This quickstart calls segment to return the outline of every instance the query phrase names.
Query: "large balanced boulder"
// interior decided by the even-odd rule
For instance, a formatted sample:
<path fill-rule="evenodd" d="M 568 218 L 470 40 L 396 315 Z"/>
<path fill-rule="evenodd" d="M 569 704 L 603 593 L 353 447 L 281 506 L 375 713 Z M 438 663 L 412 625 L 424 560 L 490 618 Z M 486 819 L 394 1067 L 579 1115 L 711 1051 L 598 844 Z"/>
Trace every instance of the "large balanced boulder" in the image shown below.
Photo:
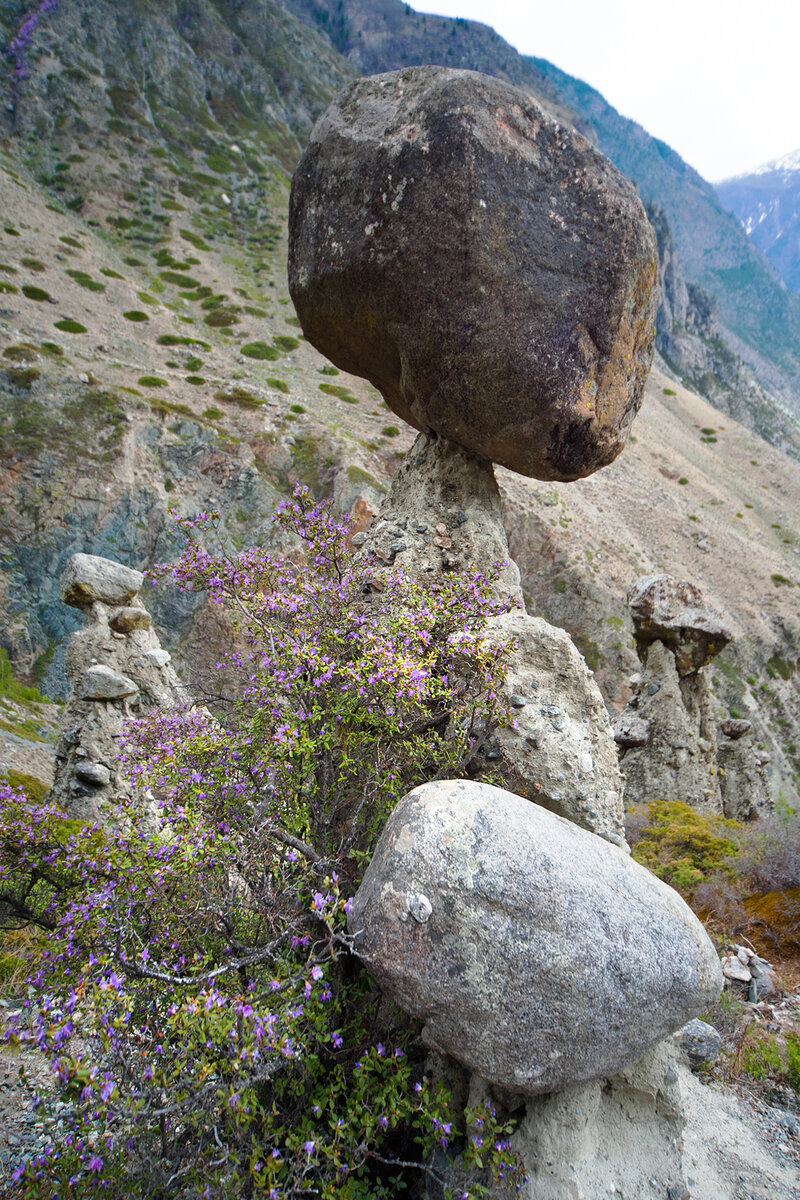
<path fill-rule="evenodd" d="M 307 340 L 341 368 L 371 380 L 397 414 L 418 429 L 431 428 L 476 453 L 521 473 L 544 479 L 569 480 L 585 476 L 612 461 L 624 445 L 652 360 L 656 307 L 657 252 L 655 239 L 633 185 L 583 137 L 553 121 L 524 91 L 479 73 L 435 67 L 415 67 L 359 80 L 340 93 L 316 125 L 294 176 L 290 204 L 289 288 Z"/>
<path fill-rule="evenodd" d="M 347 918 L 356 949 L 383 990 L 405 1011 L 425 1021 L 423 1039 L 498 1087 L 533 1095 L 619 1072 L 717 998 L 722 981 L 718 958 L 703 928 L 679 895 L 610 843 L 520 797 L 485 784 L 447 781 L 424 785 L 407 795 L 391 814 Z"/>

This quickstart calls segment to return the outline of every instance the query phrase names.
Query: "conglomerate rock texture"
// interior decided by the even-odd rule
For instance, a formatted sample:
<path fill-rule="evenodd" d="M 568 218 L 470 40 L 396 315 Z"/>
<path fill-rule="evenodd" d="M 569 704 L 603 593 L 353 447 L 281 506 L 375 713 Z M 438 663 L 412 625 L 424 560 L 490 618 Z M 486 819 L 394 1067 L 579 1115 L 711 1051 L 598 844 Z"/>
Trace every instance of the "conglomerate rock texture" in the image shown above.
<path fill-rule="evenodd" d="M 317 123 L 294 175 L 290 207 L 290 291 L 307 339 L 341 368 L 370 379 L 396 413 L 418 429 L 432 428 L 478 454 L 522 473 L 544 479 L 569 480 L 585 476 L 612 461 L 623 447 L 652 361 L 657 297 L 657 243 L 633 186 L 581 136 L 555 122 L 524 91 L 475 72 L 420 66 L 360 80 L 341 92 Z"/>
<path fill-rule="evenodd" d="M 441 436 L 429 432 L 420 434 L 393 478 L 390 490 L 372 526 L 354 537 L 364 557 L 372 557 L 377 571 L 400 568 L 412 577 L 428 578 L 455 571 L 496 571 L 495 593 L 512 604 L 510 611 L 490 619 L 485 633 L 489 641 L 507 645 L 507 673 L 502 685 L 505 700 L 514 712 L 514 725 L 500 728 L 486 742 L 477 760 L 482 768 L 491 767 L 513 790 L 617 844 L 624 845 L 623 785 L 607 712 L 598 686 L 567 633 L 524 611 L 518 568 L 511 558 L 502 518 L 501 498 L 491 464 Z"/>

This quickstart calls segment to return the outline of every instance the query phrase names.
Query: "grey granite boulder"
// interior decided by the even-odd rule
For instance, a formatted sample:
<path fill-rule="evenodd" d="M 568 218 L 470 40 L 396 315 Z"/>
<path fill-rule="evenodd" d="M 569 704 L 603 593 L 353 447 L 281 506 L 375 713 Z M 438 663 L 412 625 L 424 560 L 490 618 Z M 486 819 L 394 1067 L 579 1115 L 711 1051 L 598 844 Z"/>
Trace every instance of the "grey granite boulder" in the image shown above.
<path fill-rule="evenodd" d="M 78 553 L 71 557 L 60 579 L 60 595 L 63 602 L 74 607 L 87 607 L 97 601 L 110 605 L 127 605 L 141 590 L 144 578 L 141 572 L 100 556 Z"/>
<path fill-rule="evenodd" d="M 718 996 L 722 981 L 719 960 L 702 926 L 679 896 L 616 847 L 520 797 L 485 784 L 447 781 L 425 785 L 408 794 L 391 814 L 349 913 L 348 924 L 356 949 L 381 987 L 403 1010 L 424 1020 L 423 1038 L 493 1084 L 525 1094 L 544 1093 L 617 1072 L 702 1011 Z"/>
<path fill-rule="evenodd" d="M 80 686 L 80 698 L 85 700 L 92 699 L 115 700 L 137 695 L 139 689 L 136 683 L 126 676 L 105 665 L 99 664 L 89 667 L 84 674 Z"/>
<path fill-rule="evenodd" d="M 655 238 L 633 185 L 582 136 L 552 120 L 525 91 L 473 71 L 413 67 L 359 80 L 341 92 L 315 126 L 293 179 L 290 207 L 289 288 L 307 339 L 341 368 L 370 379 L 396 413 L 418 429 L 430 427 L 485 458 L 541 479 L 569 480 L 585 476 L 612 461 L 624 445 L 652 361 L 656 308 L 657 252 Z"/>

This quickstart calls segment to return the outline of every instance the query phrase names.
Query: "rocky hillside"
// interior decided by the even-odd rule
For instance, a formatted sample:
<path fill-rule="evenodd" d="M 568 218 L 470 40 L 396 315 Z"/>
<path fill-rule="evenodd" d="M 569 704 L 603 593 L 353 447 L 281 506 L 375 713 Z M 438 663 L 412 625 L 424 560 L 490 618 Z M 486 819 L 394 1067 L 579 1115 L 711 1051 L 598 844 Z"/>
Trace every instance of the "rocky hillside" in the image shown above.
<path fill-rule="evenodd" d="M 731 416 L 795 459 L 800 459 L 800 427 L 794 418 L 765 391 L 743 359 L 732 350 L 720 327 L 718 302 L 715 296 L 699 285 L 686 280 L 666 213 L 659 204 L 647 204 L 647 212 L 657 236 L 659 260 L 659 303 L 657 319 L 656 344 L 663 363 L 675 377 L 707 399 L 722 413 Z"/>
<path fill-rule="evenodd" d="M 113 3 L 109 0 L 62 0 L 43 11 L 22 53 L 22 69 L 8 59 L 0 181 L 0 637 L 17 675 L 63 697 L 65 640 L 79 618 L 57 598 L 57 577 L 74 551 L 106 555 L 139 569 L 171 556 L 177 547 L 169 510 L 221 509 L 220 536 L 233 548 L 271 537 L 270 511 L 296 478 L 333 497 L 362 526 L 369 520 L 412 436 L 370 386 L 333 368 L 303 340 L 289 297 L 285 274 L 288 171 L 313 118 L 354 70 L 325 39 L 275 3 Z M 695 581 L 733 626 L 738 638 L 714 667 L 720 711 L 751 715 L 772 762 L 774 793 L 794 798 L 800 728 L 797 691 L 800 467 L 666 375 L 653 372 L 630 447 L 614 465 L 586 481 L 554 487 L 500 471 L 508 525 L 531 609 L 572 633 L 613 708 L 624 706 L 637 665 L 624 594 L 637 575 L 662 569 Z M 157 590 L 146 597 L 160 634 L 186 674 L 214 654 L 218 616 L 202 597 Z M 18 753 L 40 747 L 43 726 L 21 710 L 8 724 Z M 19 31 L 19 5 L 0 2 L 3 37 L 9 42 Z M 702 297 L 693 298 L 682 320 L 699 326 Z"/>
<path fill-rule="evenodd" d="M 800 293 L 800 150 L 766 164 L 752 172 L 728 179 L 714 186 L 723 204 L 738 217 L 746 232 L 772 263 L 786 284 L 793 292 Z"/>

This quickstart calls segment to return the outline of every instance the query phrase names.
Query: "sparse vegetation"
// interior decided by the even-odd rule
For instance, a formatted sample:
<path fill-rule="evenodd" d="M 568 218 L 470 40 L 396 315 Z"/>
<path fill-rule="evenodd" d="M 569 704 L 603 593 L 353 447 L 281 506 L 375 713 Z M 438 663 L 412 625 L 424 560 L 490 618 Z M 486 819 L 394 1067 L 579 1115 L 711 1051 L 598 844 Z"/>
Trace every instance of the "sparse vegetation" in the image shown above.
<path fill-rule="evenodd" d="M 79 322 L 72 319 L 63 319 L 54 323 L 55 327 L 63 332 L 73 334 L 81 334 L 87 332 L 87 327 L 83 325 Z"/>
<path fill-rule="evenodd" d="M 45 290 L 34 285 L 23 285 L 21 289 L 24 296 L 29 299 L 40 302 L 46 302 L 50 300 L 50 294 Z"/>
<path fill-rule="evenodd" d="M 70 270 L 65 273 L 81 286 L 93 292 L 101 292 L 105 291 L 106 285 L 92 278 L 87 272 L 79 270 Z"/>
<path fill-rule="evenodd" d="M 140 323 L 148 321 L 149 319 L 148 315 L 140 310 L 128 310 L 122 313 L 122 315 L 125 319 L 135 323 Z"/>
<path fill-rule="evenodd" d="M 328 395 L 334 396 L 348 403 L 358 403 L 357 398 L 353 396 L 345 386 L 323 383 L 319 385 L 319 390 Z"/>
<path fill-rule="evenodd" d="M 274 347 L 263 341 L 255 341 L 243 345 L 240 352 L 246 357 L 258 360 L 271 361 L 277 360 L 280 356 L 278 350 Z"/>

